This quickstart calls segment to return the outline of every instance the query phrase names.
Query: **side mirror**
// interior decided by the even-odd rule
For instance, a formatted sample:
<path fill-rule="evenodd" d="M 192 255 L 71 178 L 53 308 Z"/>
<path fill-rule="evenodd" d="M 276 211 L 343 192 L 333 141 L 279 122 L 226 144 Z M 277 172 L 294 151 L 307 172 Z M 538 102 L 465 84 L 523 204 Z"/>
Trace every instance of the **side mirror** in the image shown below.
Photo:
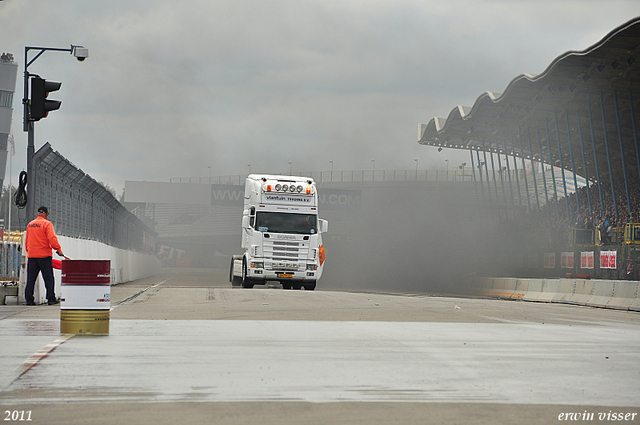
<path fill-rule="evenodd" d="M 250 228 L 250 217 L 247 215 L 243 215 L 242 220 L 242 228 Z"/>
<path fill-rule="evenodd" d="M 328 231 L 328 221 L 323 219 L 319 219 L 320 228 L 320 232 L 323 233 L 329 232 Z"/>

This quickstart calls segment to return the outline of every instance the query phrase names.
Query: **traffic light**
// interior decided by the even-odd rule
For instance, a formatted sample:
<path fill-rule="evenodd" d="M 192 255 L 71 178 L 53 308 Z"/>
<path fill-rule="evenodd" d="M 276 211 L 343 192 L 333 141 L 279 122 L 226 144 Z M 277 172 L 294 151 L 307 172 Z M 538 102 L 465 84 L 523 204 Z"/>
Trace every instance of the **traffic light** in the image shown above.
<path fill-rule="evenodd" d="M 57 82 L 47 81 L 37 76 L 36 76 L 31 79 L 31 92 L 30 113 L 31 121 L 37 121 L 47 116 L 49 111 L 56 110 L 60 108 L 62 101 L 48 100 L 47 98 L 49 93 L 60 89 L 62 82 Z"/>

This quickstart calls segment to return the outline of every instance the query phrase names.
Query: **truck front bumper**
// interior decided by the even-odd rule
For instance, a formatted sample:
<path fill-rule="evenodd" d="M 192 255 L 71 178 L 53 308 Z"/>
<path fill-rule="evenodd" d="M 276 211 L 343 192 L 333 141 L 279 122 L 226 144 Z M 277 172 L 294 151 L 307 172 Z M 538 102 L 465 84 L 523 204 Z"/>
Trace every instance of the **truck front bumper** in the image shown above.
<path fill-rule="evenodd" d="M 270 270 L 255 268 L 250 268 L 247 272 L 249 276 L 252 280 L 279 281 L 285 281 L 289 280 L 294 281 L 313 281 L 317 280 L 317 271 L 312 270 L 294 271 L 282 271 Z"/>

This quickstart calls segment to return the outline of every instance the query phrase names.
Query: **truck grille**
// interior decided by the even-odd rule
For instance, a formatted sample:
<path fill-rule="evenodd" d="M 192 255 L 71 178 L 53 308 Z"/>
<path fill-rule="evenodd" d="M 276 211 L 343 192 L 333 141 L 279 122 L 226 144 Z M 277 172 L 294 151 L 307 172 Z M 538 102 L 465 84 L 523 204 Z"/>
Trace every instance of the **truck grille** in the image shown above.
<path fill-rule="evenodd" d="M 308 258 L 309 250 L 309 244 L 304 242 L 290 241 L 263 241 L 264 259 L 271 259 L 275 261 L 279 261 L 283 260 L 288 261 L 295 261 Z"/>

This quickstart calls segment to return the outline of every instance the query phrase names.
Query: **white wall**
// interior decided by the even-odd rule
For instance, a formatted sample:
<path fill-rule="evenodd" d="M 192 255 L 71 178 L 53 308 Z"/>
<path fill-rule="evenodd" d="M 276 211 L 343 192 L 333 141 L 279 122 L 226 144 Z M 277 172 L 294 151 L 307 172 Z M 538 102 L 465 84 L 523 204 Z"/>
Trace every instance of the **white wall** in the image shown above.
<path fill-rule="evenodd" d="M 64 254 L 69 258 L 75 260 L 111 260 L 111 285 L 128 282 L 158 274 L 161 269 L 161 264 L 157 256 L 119 249 L 95 241 L 58 236 Z M 46 291 L 43 280 L 39 276 L 34 293 L 36 303 L 46 303 Z M 26 283 L 26 266 L 21 266 L 19 296 L 20 302 L 25 303 L 24 290 Z M 61 294 L 61 271 L 54 269 L 55 285 L 55 293 L 58 298 Z M 54 259 L 59 258 L 54 252 Z"/>

